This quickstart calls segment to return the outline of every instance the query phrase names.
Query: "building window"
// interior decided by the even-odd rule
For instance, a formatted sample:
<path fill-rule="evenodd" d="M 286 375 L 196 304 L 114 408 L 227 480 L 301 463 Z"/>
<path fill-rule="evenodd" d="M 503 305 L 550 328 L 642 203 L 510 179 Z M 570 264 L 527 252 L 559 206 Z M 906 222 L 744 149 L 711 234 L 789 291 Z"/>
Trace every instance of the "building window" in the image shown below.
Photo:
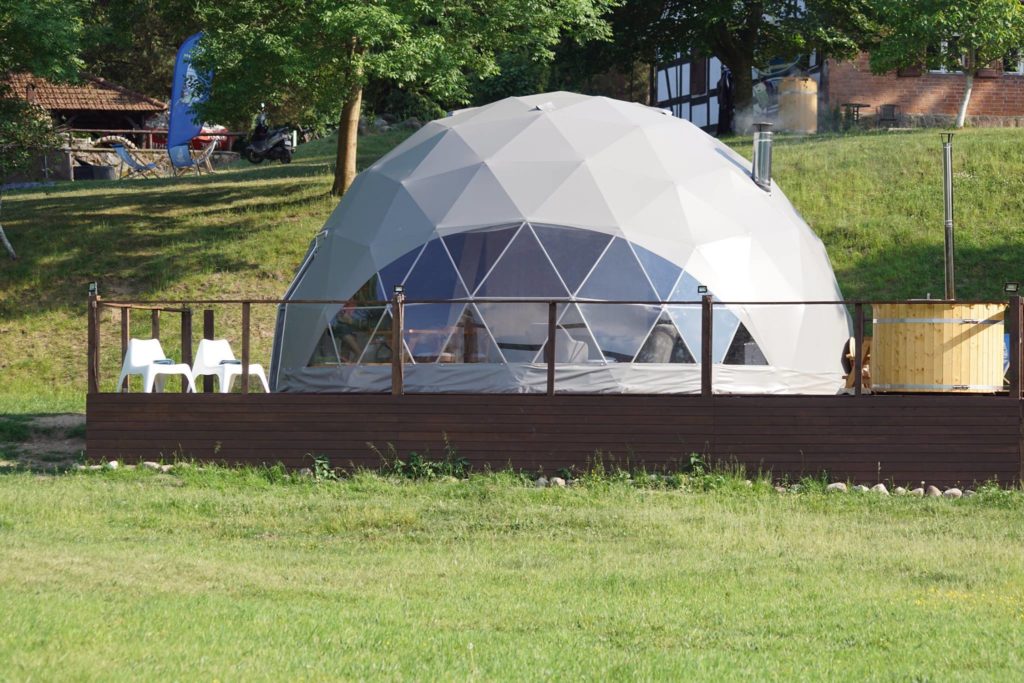
<path fill-rule="evenodd" d="M 690 90 L 689 94 L 692 96 L 701 96 L 706 94 L 708 90 L 708 75 L 709 61 L 707 58 L 697 57 L 690 63 Z"/>
<path fill-rule="evenodd" d="M 1016 74 L 1020 75 L 1024 74 L 1024 52 L 1020 49 L 1014 49 L 1009 52 L 1002 58 L 1003 70 L 1005 73 Z"/>
<path fill-rule="evenodd" d="M 966 64 L 967 55 L 960 47 L 958 42 L 955 38 L 948 41 L 942 41 L 939 45 L 928 48 L 926 55 L 926 64 L 929 71 L 933 73 L 963 73 L 963 68 Z M 951 69 L 948 62 L 948 55 L 954 56 L 955 62 L 959 68 Z"/>

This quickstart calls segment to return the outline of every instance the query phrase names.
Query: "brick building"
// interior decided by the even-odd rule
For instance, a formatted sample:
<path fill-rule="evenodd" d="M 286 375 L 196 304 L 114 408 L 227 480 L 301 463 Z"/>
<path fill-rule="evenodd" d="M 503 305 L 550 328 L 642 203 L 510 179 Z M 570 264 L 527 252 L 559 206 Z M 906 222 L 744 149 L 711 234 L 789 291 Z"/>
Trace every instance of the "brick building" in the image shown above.
<path fill-rule="evenodd" d="M 879 75 L 871 74 L 867 54 L 863 53 L 853 60 L 841 63 L 829 60 L 822 104 L 834 109 L 847 102 L 861 102 L 871 106 L 864 112 L 871 116 L 882 104 L 894 104 L 899 107 L 900 123 L 904 125 L 950 125 L 956 116 L 964 91 L 965 79 L 962 73 L 919 68 Z M 1003 126 L 1024 127 L 1024 74 L 1019 62 L 1006 67 L 997 63 L 996 68 L 984 69 L 976 76 L 967 114 L 967 124 L 975 126 Z"/>

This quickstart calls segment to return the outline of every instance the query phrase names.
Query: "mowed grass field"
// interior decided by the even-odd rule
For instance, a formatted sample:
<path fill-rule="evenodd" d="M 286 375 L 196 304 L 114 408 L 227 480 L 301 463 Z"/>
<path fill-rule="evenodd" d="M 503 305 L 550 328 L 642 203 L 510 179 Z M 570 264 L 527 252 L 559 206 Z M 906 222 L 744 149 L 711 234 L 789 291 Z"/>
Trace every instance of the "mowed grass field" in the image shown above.
<path fill-rule="evenodd" d="M 241 165 L 210 177 L 97 183 L 62 183 L 48 189 L 8 193 L 1 218 L 22 259 L 0 265 L 0 413 L 80 412 L 84 410 L 87 284 L 95 280 L 106 298 L 277 298 L 282 296 L 309 243 L 337 202 L 328 195 L 334 142 L 327 140 L 303 146 L 292 165 Z M 825 243 L 845 296 L 881 299 L 940 295 L 943 287 L 943 221 L 939 135 L 933 130 L 777 139 L 774 169 L 777 183 Z M 1011 130 L 966 130 L 955 137 L 958 295 L 965 298 L 1001 298 L 1003 281 L 1024 279 L 1024 134 Z M 107 311 L 103 324 L 102 369 L 110 391 L 120 366 L 118 321 Z M 253 361 L 268 363 L 273 329 L 274 307 L 258 306 L 253 309 Z M 403 139 L 405 132 L 363 137 L 360 141 L 360 164 L 363 168 Z M 238 306 L 217 309 L 218 332 L 240 348 L 240 312 Z M 160 323 L 164 349 L 177 358 L 180 343 L 176 317 L 166 314 Z M 149 320 L 136 314 L 132 334 L 149 336 Z M 749 155 L 749 139 L 734 139 L 728 143 Z M 201 313 L 197 310 L 194 337 L 201 335 Z"/>
<path fill-rule="evenodd" d="M 475 476 L 466 481 L 418 482 L 361 474 L 339 483 L 292 479 L 275 470 L 178 469 L 172 474 L 124 470 L 45 477 L 21 474 L 0 477 L 0 674 L 3 680 L 423 680 L 1020 681 L 1024 657 L 1024 496 L 992 490 L 959 501 L 822 493 L 819 486 L 779 495 L 763 480 L 748 489 L 738 477 L 717 480 L 717 490 L 649 490 L 609 478 L 566 489 L 538 489 L 511 474 Z"/>

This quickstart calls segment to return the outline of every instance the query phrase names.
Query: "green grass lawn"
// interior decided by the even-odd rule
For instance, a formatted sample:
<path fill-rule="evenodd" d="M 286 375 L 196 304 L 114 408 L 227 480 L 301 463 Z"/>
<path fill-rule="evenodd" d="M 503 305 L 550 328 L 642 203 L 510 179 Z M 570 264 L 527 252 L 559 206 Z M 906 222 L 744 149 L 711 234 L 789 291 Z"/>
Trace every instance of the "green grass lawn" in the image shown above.
<path fill-rule="evenodd" d="M 62 183 L 50 189 L 10 193 L 4 201 L 3 222 L 22 260 L 0 264 L 0 412 L 39 413 L 84 410 L 86 304 L 87 283 L 96 280 L 106 298 L 277 298 L 282 296 L 310 241 L 337 202 L 328 195 L 334 144 L 328 140 L 303 146 L 292 165 L 242 165 L 210 177 L 110 183 Z M 899 298 L 941 294 L 943 287 L 943 227 L 939 135 L 932 130 L 901 133 L 871 133 L 779 139 L 775 152 L 775 179 L 827 246 L 844 294 L 851 298 Z M 1000 298 L 1004 280 L 1024 280 L 1024 135 L 1014 130 L 966 130 L 955 139 L 958 294 L 965 298 Z M 254 308 L 253 360 L 267 364 L 272 337 L 273 307 Z M 103 374 L 111 390 L 120 364 L 117 322 L 108 312 L 104 319 Z M 365 167 L 403 138 L 402 132 L 361 138 L 360 167 Z M 239 307 L 218 309 L 218 332 L 240 347 Z M 173 316 L 161 322 L 162 342 L 171 355 L 179 354 L 177 323 Z M 148 320 L 135 316 L 133 333 L 148 336 Z M 729 143 L 749 154 L 749 140 L 737 139 Z M 195 336 L 200 336 L 200 317 L 197 313 Z"/>
<path fill-rule="evenodd" d="M 415 482 L 363 474 L 339 483 L 292 480 L 275 471 L 182 470 L 171 475 L 125 470 L 47 477 L 22 474 L 0 475 L 0 678 L 7 680 L 600 680 L 944 680 L 1018 681 L 1024 657 L 1024 495 L 992 490 L 958 501 L 819 492 L 777 494 L 762 480 L 751 488 L 726 477 L 715 491 L 647 490 L 608 479 L 566 489 L 537 489 L 510 475 L 477 476 L 462 482 Z"/>

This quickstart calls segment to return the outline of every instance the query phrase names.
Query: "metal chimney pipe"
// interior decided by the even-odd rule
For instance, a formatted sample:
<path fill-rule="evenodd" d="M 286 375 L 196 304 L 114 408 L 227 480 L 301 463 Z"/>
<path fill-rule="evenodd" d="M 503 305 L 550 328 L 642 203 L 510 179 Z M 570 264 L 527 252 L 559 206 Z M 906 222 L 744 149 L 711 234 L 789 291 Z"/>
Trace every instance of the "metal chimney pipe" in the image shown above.
<path fill-rule="evenodd" d="M 942 133 L 944 185 L 945 237 L 945 299 L 952 300 L 956 299 L 955 287 L 954 246 L 953 197 L 952 144 L 953 133 Z"/>
<path fill-rule="evenodd" d="M 752 179 L 763 191 L 771 192 L 772 148 L 772 140 L 773 134 L 771 130 L 772 124 L 768 122 L 758 122 L 754 123 L 755 131 L 753 137 Z"/>

